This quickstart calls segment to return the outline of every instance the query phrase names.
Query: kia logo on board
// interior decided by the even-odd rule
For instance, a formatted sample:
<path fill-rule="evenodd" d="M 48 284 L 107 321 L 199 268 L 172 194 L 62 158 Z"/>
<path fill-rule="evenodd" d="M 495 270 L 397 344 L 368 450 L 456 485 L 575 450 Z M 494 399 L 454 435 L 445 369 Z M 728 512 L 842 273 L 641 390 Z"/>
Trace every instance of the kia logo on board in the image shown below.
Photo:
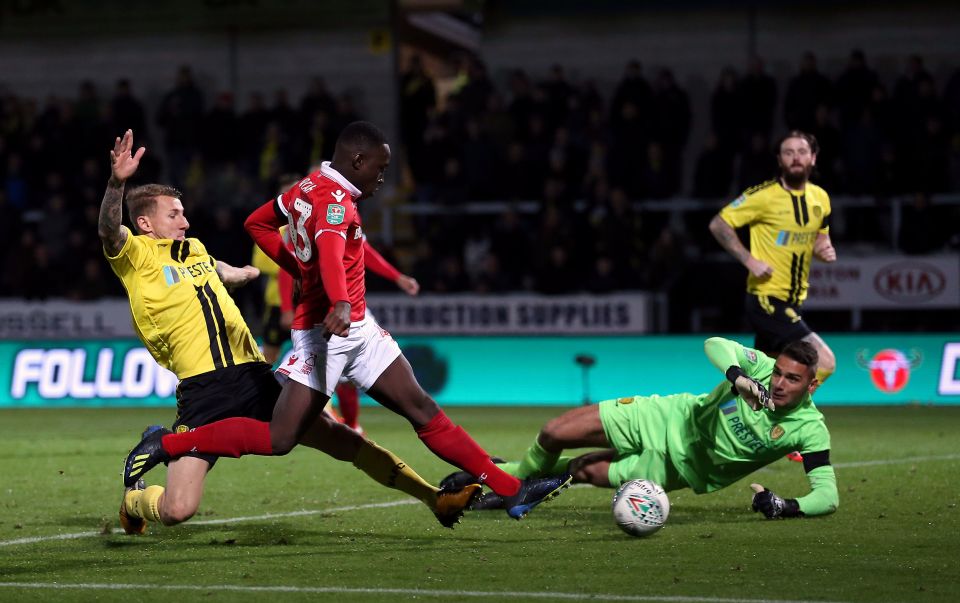
<path fill-rule="evenodd" d="M 878 271 L 874 278 L 874 286 L 876 291 L 885 298 L 895 302 L 918 302 L 927 301 L 934 298 L 944 291 L 946 283 L 946 279 L 943 273 L 934 266 L 920 262 L 899 262 L 887 266 Z"/>

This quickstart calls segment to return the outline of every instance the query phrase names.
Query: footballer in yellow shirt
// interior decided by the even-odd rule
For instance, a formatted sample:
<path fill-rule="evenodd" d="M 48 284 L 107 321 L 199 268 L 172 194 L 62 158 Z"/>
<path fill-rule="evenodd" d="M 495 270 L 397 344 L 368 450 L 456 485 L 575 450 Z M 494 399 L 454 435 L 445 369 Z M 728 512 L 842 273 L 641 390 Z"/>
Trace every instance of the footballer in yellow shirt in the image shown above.
<path fill-rule="evenodd" d="M 781 141 L 778 148 L 779 177 L 749 189 L 719 212 L 710 222 L 710 230 L 721 246 L 748 269 L 746 312 L 756 334 L 755 347 L 773 356 L 791 341 L 803 339 L 815 345 L 819 356 L 817 379 L 821 383 L 834 372 L 836 361 L 832 350 L 803 320 L 800 309 L 807 294 L 810 265 L 813 258 L 826 262 L 836 261 L 836 253 L 829 235 L 830 200 L 826 191 L 808 180 L 816 163 L 818 146 L 814 136 L 798 131 L 791 131 Z M 735 228 L 750 227 L 750 249 L 746 249 L 738 239 Z"/>
<path fill-rule="evenodd" d="M 184 432 L 206 424 L 235 417 L 270 421 L 281 388 L 224 285 L 243 285 L 259 275 L 259 270 L 250 266 L 236 268 L 213 259 L 198 239 L 185 237 L 189 225 L 177 189 L 153 183 L 130 190 L 126 200 L 132 222 L 140 234 L 135 235 L 121 223 L 125 181 L 135 173 L 146 148 L 141 147 L 133 154 L 133 133 L 128 129 L 122 139 L 117 137 L 111 154 L 111 176 L 101 205 L 98 230 L 107 259 L 127 290 L 135 331 L 159 364 L 178 374 L 177 413 L 172 429 Z M 441 491 L 425 481 L 395 455 L 321 413 L 297 441 L 352 463 L 380 484 L 406 492 L 425 503 L 444 526 L 451 527 L 481 489 L 478 483 L 455 492 Z M 120 524 L 128 534 L 144 534 L 147 520 L 173 526 L 192 517 L 199 507 L 206 475 L 218 457 L 190 452 L 168 463 L 166 488 L 156 485 L 146 486 L 141 478 L 125 491 L 120 510 Z M 147 432 L 163 429 L 154 425 Z"/>

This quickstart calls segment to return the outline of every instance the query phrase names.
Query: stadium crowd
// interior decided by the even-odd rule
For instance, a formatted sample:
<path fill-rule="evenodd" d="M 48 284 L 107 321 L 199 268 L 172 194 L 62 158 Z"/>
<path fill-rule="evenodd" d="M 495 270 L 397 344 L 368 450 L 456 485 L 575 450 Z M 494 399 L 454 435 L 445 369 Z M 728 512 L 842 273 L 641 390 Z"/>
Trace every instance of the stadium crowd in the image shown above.
<path fill-rule="evenodd" d="M 668 67 L 649 75 L 633 60 L 607 98 L 595 80 L 574 81 L 556 64 L 542 80 L 518 68 L 496 82 L 479 59 L 462 58 L 440 95 L 436 79 L 415 56 L 400 74 L 400 140 L 394 145 L 403 201 L 446 210 L 415 217 L 411 237 L 398 233 L 396 248 L 383 250 L 420 281 L 426 292 L 496 292 L 523 290 L 549 294 L 671 288 L 689 260 L 715 249 L 705 227 L 711 215 L 741 190 L 771 177 L 777 168 L 771 144 L 786 127 L 813 132 L 821 146 L 816 181 L 834 196 L 867 196 L 869 206 L 853 209 L 838 242 L 887 243 L 881 209 L 890 197 L 906 195 L 913 200 L 904 209 L 897 245 L 905 253 L 925 253 L 960 245 L 952 224 L 960 223 L 956 205 L 930 205 L 930 194 L 960 191 L 960 69 L 938 81 L 918 56 L 907 57 L 900 77 L 884 82 L 861 51 L 852 51 L 846 68 L 832 77 L 820 71 L 814 54 L 806 53 L 783 91 L 758 57 L 751 60 L 744 74 L 730 67 L 720 73 L 709 100 L 709 115 L 692 114 L 690 98 Z M 7 242 L 0 250 L 0 291 L 7 297 L 91 299 L 124 294 L 107 272 L 98 240 L 91 237 L 108 168 L 103 152 L 117 134 L 130 127 L 149 149 L 137 180 L 170 183 L 182 190 L 191 225 L 215 255 L 236 266 L 249 262 L 251 244 L 241 232 L 243 217 L 272 193 L 281 174 L 303 172 L 332 153 L 332 144 L 343 125 L 364 116 L 350 94 L 332 92 L 318 76 L 298 103 L 278 89 L 269 104 L 262 93 L 252 93 L 241 112 L 229 92 L 211 96 L 197 84 L 189 67 L 181 67 L 175 83 L 150 116 L 128 80 L 120 80 L 107 96 L 92 81 L 81 82 L 76 97 L 26 98 L 0 86 L 0 233 Z M 644 207 L 648 201 L 684 198 L 717 200 L 710 211 L 684 212 L 681 219 Z M 509 202 L 503 212 L 467 213 L 465 203 L 537 201 L 537 212 Z M 709 121 L 710 132 L 697 151 L 687 148 L 693 119 Z"/>

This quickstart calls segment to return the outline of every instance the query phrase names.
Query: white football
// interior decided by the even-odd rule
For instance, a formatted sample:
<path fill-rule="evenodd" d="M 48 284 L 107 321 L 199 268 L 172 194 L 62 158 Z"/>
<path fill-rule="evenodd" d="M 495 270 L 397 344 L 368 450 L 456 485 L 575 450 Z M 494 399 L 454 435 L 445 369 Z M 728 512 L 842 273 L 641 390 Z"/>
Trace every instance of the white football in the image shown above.
<path fill-rule="evenodd" d="M 661 486 L 651 481 L 642 479 L 627 482 L 622 485 L 613 497 L 612 510 L 616 522 L 620 528 L 630 535 L 642 537 L 650 535 L 660 529 L 668 518 L 670 507 L 669 499 Z"/>

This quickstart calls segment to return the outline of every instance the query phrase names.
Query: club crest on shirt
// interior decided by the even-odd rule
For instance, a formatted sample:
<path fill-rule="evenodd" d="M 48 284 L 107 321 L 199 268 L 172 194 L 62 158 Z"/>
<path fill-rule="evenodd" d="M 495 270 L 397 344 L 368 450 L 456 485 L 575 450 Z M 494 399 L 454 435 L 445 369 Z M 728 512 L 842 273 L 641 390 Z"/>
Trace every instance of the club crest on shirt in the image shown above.
<path fill-rule="evenodd" d="M 343 206 L 336 204 L 328 204 L 327 208 L 326 217 L 327 222 L 331 225 L 338 225 L 343 223 L 344 219 L 345 210 Z"/>
<path fill-rule="evenodd" d="M 337 203 L 341 203 L 344 197 L 345 197 L 345 193 L 342 190 L 338 189 L 336 191 L 332 191 L 331 194 L 335 199 Z"/>
<path fill-rule="evenodd" d="M 176 427 L 176 432 L 179 433 L 184 433 L 190 431 L 190 427 L 186 425 L 182 424 Z"/>
<path fill-rule="evenodd" d="M 818 218 L 822 215 L 822 210 L 820 206 L 813 206 L 812 211 L 814 217 Z"/>
<path fill-rule="evenodd" d="M 630 404 L 634 402 L 634 398 L 632 397 L 622 397 L 624 398 L 619 398 L 617 401 L 618 404 L 625 405 Z"/>
<path fill-rule="evenodd" d="M 769 433 L 771 440 L 776 440 L 780 438 L 784 435 L 785 431 L 783 427 L 779 425 L 774 425 Z"/>

